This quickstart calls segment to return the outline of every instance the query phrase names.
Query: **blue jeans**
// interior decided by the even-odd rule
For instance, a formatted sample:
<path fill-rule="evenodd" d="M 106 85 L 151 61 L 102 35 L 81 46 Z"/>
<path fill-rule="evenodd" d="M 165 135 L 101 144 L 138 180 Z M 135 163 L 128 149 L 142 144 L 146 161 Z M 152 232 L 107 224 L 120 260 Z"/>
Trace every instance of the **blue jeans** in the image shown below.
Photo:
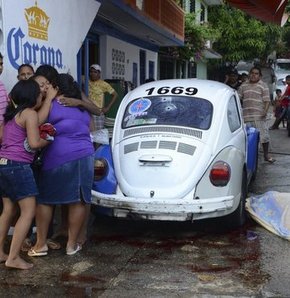
<path fill-rule="evenodd" d="M 38 189 L 34 177 L 33 172 L 29 163 L 8 160 L 4 158 L 0 158 L 0 197 L 8 197 L 14 202 L 24 198 L 38 195 Z"/>

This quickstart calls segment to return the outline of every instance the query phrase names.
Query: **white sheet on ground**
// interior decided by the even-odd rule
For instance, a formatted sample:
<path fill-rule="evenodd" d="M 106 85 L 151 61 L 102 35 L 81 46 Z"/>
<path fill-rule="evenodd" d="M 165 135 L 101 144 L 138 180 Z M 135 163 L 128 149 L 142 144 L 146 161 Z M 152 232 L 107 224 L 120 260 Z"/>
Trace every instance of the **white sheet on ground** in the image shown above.
<path fill-rule="evenodd" d="M 269 191 L 261 195 L 254 195 L 248 198 L 246 202 L 246 209 L 254 220 L 256 221 L 269 231 L 285 239 L 290 240 L 290 193 L 284 193 L 273 191 Z"/>

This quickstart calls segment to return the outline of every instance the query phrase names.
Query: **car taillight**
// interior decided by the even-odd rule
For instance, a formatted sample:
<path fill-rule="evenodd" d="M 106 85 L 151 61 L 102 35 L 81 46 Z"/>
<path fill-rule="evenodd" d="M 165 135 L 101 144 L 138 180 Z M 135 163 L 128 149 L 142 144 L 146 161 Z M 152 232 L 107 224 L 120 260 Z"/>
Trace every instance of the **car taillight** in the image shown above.
<path fill-rule="evenodd" d="M 211 170 L 210 173 L 210 179 L 211 183 L 215 186 L 226 186 L 228 183 L 230 179 L 231 172 L 230 171 L 230 166 L 226 163 L 222 161 L 218 161 L 213 165 Z"/>
<path fill-rule="evenodd" d="M 107 174 L 108 166 L 107 161 L 104 159 L 96 159 L 94 165 L 94 180 L 100 180 Z"/>

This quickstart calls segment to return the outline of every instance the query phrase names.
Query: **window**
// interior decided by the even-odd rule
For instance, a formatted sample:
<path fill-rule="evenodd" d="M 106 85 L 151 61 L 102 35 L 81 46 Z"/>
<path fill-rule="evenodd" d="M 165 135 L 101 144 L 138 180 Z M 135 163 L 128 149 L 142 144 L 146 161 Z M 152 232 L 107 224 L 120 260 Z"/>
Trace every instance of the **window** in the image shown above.
<path fill-rule="evenodd" d="M 241 120 L 236 100 L 236 97 L 232 96 L 229 101 L 228 105 L 228 109 L 227 113 L 228 121 L 231 132 L 233 132 L 239 128 L 240 128 L 241 124 Z"/>
<path fill-rule="evenodd" d="M 209 101 L 201 98 L 180 96 L 153 96 L 151 97 L 138 98 L 128 104 L 123 119 L 122 128 L 127 128 L 136 126 L 153 125 L 167 125 L 182 126 L 206 130 L 210 127 L 212 117 L 213 107 Z"/>
<path fill-rule="evenodd" d="M 205 9 L 206 9 L 204 5 L 202 3 L 201 5 L 200 20 L 201 23 L 204 23 L 206 21 L 205 18 Z"/>
<path fill-rule="evenodd" d="M 195 0 L 191 0 L 190 3 L 190 8 L 189 12 L 191 13 L 195 13 Z"/>

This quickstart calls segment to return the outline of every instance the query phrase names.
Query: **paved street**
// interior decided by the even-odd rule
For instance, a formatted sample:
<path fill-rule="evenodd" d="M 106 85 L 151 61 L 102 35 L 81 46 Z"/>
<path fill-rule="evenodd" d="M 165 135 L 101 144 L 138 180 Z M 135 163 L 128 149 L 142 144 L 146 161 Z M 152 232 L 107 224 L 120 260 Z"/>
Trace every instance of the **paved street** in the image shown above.
<path fill-rule="evenodd" d="M 0 297 L 168 297 L 290 297 L 290 286 L 289 282 L 290 270 L 289 262 L 290 250 L 289 242 L 274 235 L 249 219 L 245 226 L 239 230 L 227 231 L 213 220 L 193 223 L 143 222 L 126 221 L 92 216 L 91 220 L 89 241 L 81 252 L 74 256 L 66 256 L 64 248 L 58 251 L 49 251 L 49 256 L 36 258 L 25 257 L 32 260 L 35 266 L 31 271 L 7 270 L 2 263 L 0 267 Z M 277 161 L 273 164 L 265 163 L 260 157 L 259 169 L 256 181 L 249 190 L 253 193 L 260 194 L 268 190 L 275 190 L 285 192 L 290 191 L 290 142 L 285 129 L 271 131 L 272 142 L 271 146 L 273 154 Z M 66 239 L 60 239 L 64 246 Z"/>

